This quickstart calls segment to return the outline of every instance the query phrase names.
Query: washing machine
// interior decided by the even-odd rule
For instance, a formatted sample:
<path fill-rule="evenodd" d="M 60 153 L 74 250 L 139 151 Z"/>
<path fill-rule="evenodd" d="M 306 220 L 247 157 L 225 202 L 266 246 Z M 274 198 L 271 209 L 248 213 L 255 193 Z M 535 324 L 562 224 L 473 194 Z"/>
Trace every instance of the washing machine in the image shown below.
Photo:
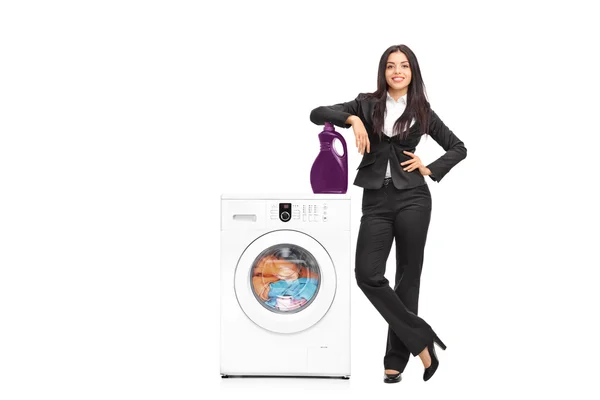
<path fill-rule="evenodd" d="M 222 377 L 263 376 L 333 377 L 346 379 L 350 378 L 350 297 L 351 275 L 350 222 L 350 196 L 334 194 L 312 194 L 308 195 L 265 195 L 261 196 L 221 195 L 220 302 L 220 372 Z"/>

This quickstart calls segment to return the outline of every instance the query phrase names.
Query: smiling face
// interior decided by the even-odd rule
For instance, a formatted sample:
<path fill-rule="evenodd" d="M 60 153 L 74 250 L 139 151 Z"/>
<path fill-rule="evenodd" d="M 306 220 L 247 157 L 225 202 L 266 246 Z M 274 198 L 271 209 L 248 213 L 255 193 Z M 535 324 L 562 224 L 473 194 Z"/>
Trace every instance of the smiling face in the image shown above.
<path fill-rule="evenodd" d="M 394 52 L 389 55 L 385 69 L 385 74 L 386 80 L 390 94 L 401 96 L 407 93 L 409 84 L 410 84 L 412 76 L 408 60 L 405 54 L 401 52 Z"/>

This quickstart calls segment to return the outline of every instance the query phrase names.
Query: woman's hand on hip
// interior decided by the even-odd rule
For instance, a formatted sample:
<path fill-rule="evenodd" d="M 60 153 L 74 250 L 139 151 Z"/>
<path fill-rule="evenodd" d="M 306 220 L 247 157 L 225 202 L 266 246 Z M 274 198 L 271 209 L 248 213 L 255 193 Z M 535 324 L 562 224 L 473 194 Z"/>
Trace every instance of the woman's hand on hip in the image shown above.
<path fill-rule="evenodd" d="M 370 153 L 370 143 L 366 129 L 361 119 L 357 116 L 349 116 L 347 122 L 350 123 L 353 129 L 356 141 L 356 145 L 358 150 L 360 154 L 364 155 L 364 152 Z"/>
<path fill-rule="evenodd" d="M 430 169 L 423 165 L 423 164 L 419 157 L 413 153 L 406 151 L 402 151 L 411 157 L 411 160 L 407 160 L 399 164 L 404 167 L 403 168 L 404 171 L 411 172 L 418 169 L 422 176 L 426 176 L 431 174 Z"/>

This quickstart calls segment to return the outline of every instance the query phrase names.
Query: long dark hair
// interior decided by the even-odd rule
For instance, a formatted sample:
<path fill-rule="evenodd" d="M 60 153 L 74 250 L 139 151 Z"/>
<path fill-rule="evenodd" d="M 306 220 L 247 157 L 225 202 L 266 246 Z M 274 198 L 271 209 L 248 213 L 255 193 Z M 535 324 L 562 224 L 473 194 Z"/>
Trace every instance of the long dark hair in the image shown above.
<path fill-rule="evenodd" d="M 389 55 L 394 52 L 401 52 L 405 54 L 408 60 L 412 75 L 407 94 L 407 105 L 405 110 L 398 120 L 394 123 L 393 134 L 398 136 L 399 139 L 405 139 L 408 135 L 410 124 L 414 118 L 419 123 L 422 132 L 428 133 L 428 117 L 430 106 L 426 96 L 425 87 L 417 59 L 415 55 L 411 49 L 405 45 L 393 45 L 386 50 L 382 55 L 379 63 L 377 81 L 377 91 L 370 93 L 366 97 L 377 100 L 374 110 L 373 120 L 374 126 L 374 131 L 381 138 L 383 130 L 388 86 L 386 80 L 385 74 L 387 62 Z"/>

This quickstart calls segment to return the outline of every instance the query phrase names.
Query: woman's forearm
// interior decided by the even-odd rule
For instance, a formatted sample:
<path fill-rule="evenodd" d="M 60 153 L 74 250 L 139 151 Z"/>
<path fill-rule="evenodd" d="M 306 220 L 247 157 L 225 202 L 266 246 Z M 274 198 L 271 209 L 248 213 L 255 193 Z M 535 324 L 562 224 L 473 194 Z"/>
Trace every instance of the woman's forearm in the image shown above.
<path fill-rule="evenodd" d="M 359 117 L 355 115 L 351 115 L 345 120 L 346 124 L 353 125 L 354 121 L 357 119 L 359 119 Z"/>

